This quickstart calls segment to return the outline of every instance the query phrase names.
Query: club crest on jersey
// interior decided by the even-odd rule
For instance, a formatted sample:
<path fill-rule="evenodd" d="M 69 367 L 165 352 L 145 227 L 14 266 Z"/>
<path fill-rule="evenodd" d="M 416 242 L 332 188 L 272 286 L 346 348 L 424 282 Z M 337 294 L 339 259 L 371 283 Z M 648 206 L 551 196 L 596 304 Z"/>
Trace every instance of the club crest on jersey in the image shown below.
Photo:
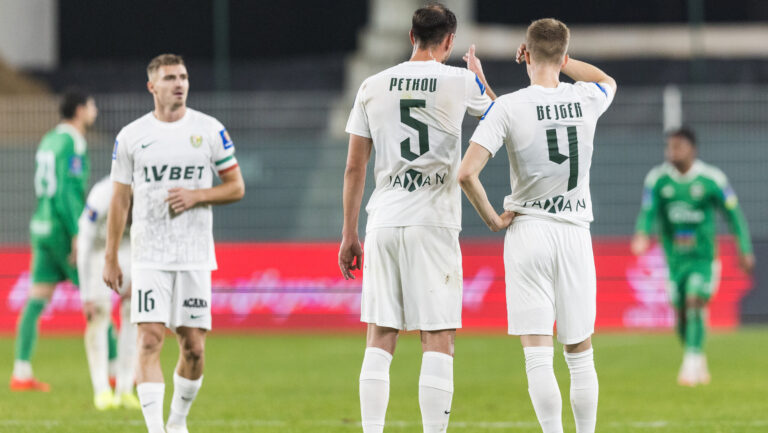
<path fill-rule="evenodd" d="M 203 139 L 202 136 L 198 135 L 193 135 L 191 136 L 190 137 L 190 144 L 195 148 L 199 148 L 202 144 Z"/>
<path fill-rule="evenodd" d="M 675 191 L 674 187 L 670 185 L 667 185 L 663 187 L 661 191 L 661 195 L 666 198 L 670 198 L 674 196 L 675 192 Z"/>
<path fill-rule="evenodd" d="M 692 198 L 696 199 L 700 199 L 703 197 L 704 193 L 704 187 L 699 183 L 693 183 L 690 188 L 690 194 Z"/>
<path fill-rule="evenodd" d="M 219 134 L 222 139 L 223 148 L 226 150 L 231 148 L 232 146 L 233 148 L 233 143 L 226 129 L 222 129 L 219 133 Z"/>
<path fill-rule="evenodd" d="M 74 175 L 78 175 L 82 174 L 83 170 L 83 160 L 81 156 L 76 155 L 69 158 L 69 170 L 70 174 Z"/>

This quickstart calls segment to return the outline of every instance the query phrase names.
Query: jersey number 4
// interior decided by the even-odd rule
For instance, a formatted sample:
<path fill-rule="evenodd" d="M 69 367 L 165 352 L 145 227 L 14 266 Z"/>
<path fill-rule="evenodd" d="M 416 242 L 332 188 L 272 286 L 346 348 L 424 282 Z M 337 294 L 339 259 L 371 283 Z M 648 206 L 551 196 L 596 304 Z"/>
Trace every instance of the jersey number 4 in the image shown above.
<path fill-rule="evenodd" d="M 569 156 L 564 155 L 559 152 L 558 140 L 557 136 L 556 129 L 550 129 L 546 130 L 548 149 L 549 160 L 555 163 L 561 164 L 570 158 L 570 172 L 568 180 L 568 186 L 567 191 L 574 189 L 577 185 L 579 165 L 578 164 L 578 145 L 577 130 L 575 126 L 568 126 L 567 132 L 569 147 Z"/>
<path fill-rule="evenodd" d="M 428 128 L 426 124 L 410 116 L 410 109 L 414 107 L 419 108 L 426 108 L 426 100 L 420 99 L 400 99 L 400 117 L 402 123 L 414 129 L 418 132 L 419 149 L 419 153 L 412 152 L 410 144 L 410 138 L 407 138 L 400 143 L 401 147 L 401 156 L 407 160 L 412 161 L 429 151 L 429 145 Z"/>

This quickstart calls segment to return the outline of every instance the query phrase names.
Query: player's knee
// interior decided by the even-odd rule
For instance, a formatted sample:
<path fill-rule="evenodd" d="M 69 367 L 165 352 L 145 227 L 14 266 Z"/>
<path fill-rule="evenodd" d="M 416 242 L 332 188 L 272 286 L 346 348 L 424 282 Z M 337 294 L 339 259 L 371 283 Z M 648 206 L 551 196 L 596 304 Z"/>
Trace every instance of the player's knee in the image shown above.
<path fill-rule="evenodd" d="M 583 352 L 589 350 L 592 346 L 591 341 L 591 337 L 583 341 L 575 344 L 568 344 L 564 345 L 565 352 L 570 353 L 578 353 Z"/>
<path fill-rule="evenodd" d="M 182 349 L 182 354 L 186 361 L 192 363 L 196 363 L 200 361 L 204 355 L 204 341 L 188 341 L 183 342 Z"/>
<path fill-rule="evenodd" d="M 162 346 L 163 338 L 162 333 L 156 332 L 153 330 L 140 330 L 138 339 L 140 348 L 143 353 L 152 353 L 159 352 Z"/>

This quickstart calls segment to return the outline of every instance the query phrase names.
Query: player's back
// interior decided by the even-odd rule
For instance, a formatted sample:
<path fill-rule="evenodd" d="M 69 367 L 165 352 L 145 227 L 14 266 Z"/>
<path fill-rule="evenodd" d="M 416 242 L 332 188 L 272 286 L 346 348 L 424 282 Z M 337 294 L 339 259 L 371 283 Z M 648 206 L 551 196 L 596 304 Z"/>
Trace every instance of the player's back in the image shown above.
<path fill-rule="evenodd" d="M 75 224 L 84 200 L 89 165 L 85 140 L 80 133 L 68 124 L 61 124 L 44 135 L 35 154 L 35 163 L 34 186 L 37 202 L 30 226 L 30 230 L 33 240 L 39 240 L 51 237 L 71 236 L 73 231 L 72 222 L 63 220 L 68 218 L 67 211 L 70 206 L 79 206 L 73 221 Z"/>
<path fill-rule="evenodd" d="M 473 73 L 465 69 L 448 66 L 435 61 L 409 61 L 397 65 L 367 79 L 361 86 L 347 128 L 347 132 L 371 138 L 376 152 L 374 173 L 376 188 L 366 208 L 369 214 L 368 231 L 373 228 L 415 225 L 431 225 L 455 228 L 461 228 L 460 191 L 455 180 L 461 154 L 461 126 L 465 113 L 481 116 L 491 102 L 485 92 L 484 87 Z"/>
<path fill-rule="evenodd" d="M 557 88 L 547 88 L 535 85 L 501 97 L 480 125 L 472 140 L 488 148 L 493 154 L 504 143 L 508 149 L 510 164 L 511 194 L 505 198 L 504 208 L 525 215 L 554 219 L 588 227 L 593 218 L 589 185 L 589 177 L 593 148 L 593 142 L 597 120 L 611 102 L 613 95 L 610 88 L 590 82 L 578 82 L 574 84 L 560 83 Z"/>

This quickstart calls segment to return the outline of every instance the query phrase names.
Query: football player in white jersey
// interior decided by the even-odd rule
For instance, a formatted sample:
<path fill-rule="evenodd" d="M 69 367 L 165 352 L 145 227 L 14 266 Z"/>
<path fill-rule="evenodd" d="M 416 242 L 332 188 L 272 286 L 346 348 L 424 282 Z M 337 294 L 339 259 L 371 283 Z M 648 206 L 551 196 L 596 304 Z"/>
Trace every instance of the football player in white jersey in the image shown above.
<path fill-rule="evenodd" d="M 565 346 L 565 358 L 571 373 L 571 403 L 578 433 L 594 432 L 597 412 L 598 385 L 591 342 L 595 319 L 596 279 L 589 227 L 592 217 L 589 178 L 595 128 L 598 118 L 609 106 L 616 91 L 616 83 L 612 78 L 594 66 L 570 58 L 566 55 L 570 31 L 561 21 L 541 18 L 528 27 L 525 43 L 518 48 L 517 61 L 525 62 L 531 82 L 529 87 L 500 97 L 473 134 L 459 171 L 460 185 L 486 224 L 495 232 L 505 228 L 504 216 L 512 212 L 516 217 L 506 230 L 504 255 L 509 334 L 520 335 L 525 354 L 529 391 L 537 417 L 545 433 L 562 432 L 561 397 L 553 370 L 553 325 L 557 322 L 557 339 Z M 510 164 L 511 194 L 504 199 L 504 215 L 496 214 L 478 177 L 487 162 L 504 144 L 507 148 Z M 576 81 L 572 84 L 560 82 L 560 71 Z"/>
<path fill-rule="evenodd" d="M 121 285 L 122 273 L 118 259 L 118 247 L 125 225 L 133 187 L 131 242 L 132 263 L 131 267 L 132 289 L 131 321 L 138 324 L 138 346 L 137 391 L 149 433 L 187 432 L 186 417 L 202 383 L 205 334 L 211 327 L 211 272 L 216 266 L 212 228 L 212 205 L 236 202 L 244 196 L 245 187 L 234 153 L 234 146 L 226 130 L 218 120 L 186 106 L 189 84 L 187 70 L 181 56 L 163 53 L 148 64 L 148 89 L 154 98 L 155 109 L 123 128 L 118 135 L 114 146 L 111 178 L 114 190 L 108 217 L 107 247 L 104 280 L 114 291 Z M 164 382 L 159 358 L 166 327 L 176 332 L 181 353 L 174 374 L 174 391 L 168 421 L 164 429 L 163 416 Z M 223 182 L 212 188 L 214 169 Z"/>
<path fill-rule="evenodd" d="M 425 432 L 442 432 L 447 428 L 453 392 L 453 359 L 455 330 L 461 326 L 462 289 L 462 267 L 458 236 L 461 226 L 461 193 L 456 180 L 461 154 L 461 125 L 466 112 L 481 118 L 493 102 L 473 46 L 464 58 L 471 70 L 444 65 L 452 50 L 456 28 L 456 16 L 441 4 L 433 4 L 417 10 L 413 15 L 410 36 L 414 49 L 410 60 L 367 78 L 360 87 L 346 129 L 350 136 L 343 192 L 344 215 L 343 238 L 339 253 L 339 266 L 345 278 L 354 278 L 352 270 L 361 268 L 363 254 L 358 237 L 358 218 L 364 187 L 366 168 L 372 148 L 376 149 L 374 173 L 376 186 L 366 208 L 368 214 L 363 271 L 361 321 L 368 323 L 367 342 L 360 377 L 360 397 L 363 432 L 378 433 L 383 431 L 389 392 L 389 369 L 399 330 L 420 330 L 423 354 L 419 384 L 419 400 Z"/>
<path fill-rule="evenodd" d="M 93 186 L 87 198 L 85 208 L 78 222 L 77 268 L 80 276 L 80 293 L 86 318 L 85 345 L 92 383 L 94 390 L 94 403 L 97 409 L 102 410 L 119 407 L 134 409 L 140 409 L 139 401 L 133 393 L 135 364 L 136 326 L 130 322 L 130 273 L 127 273 L 120 288 L 120 307 L 121 325 L 118 338 L 116 368 L 116 384 L 114 394 L 109 383 L 107 336 L 111 321 L 112 299 L 113 292 L 104 283 L 102 277 L 105 250 L 107 215 L 112 195 L 112 181 L 106 177 Z M 121 262 L 125 267 L 130 265 L 130 241 L 127 230 L 121 241 L 118 254 Z"/>

